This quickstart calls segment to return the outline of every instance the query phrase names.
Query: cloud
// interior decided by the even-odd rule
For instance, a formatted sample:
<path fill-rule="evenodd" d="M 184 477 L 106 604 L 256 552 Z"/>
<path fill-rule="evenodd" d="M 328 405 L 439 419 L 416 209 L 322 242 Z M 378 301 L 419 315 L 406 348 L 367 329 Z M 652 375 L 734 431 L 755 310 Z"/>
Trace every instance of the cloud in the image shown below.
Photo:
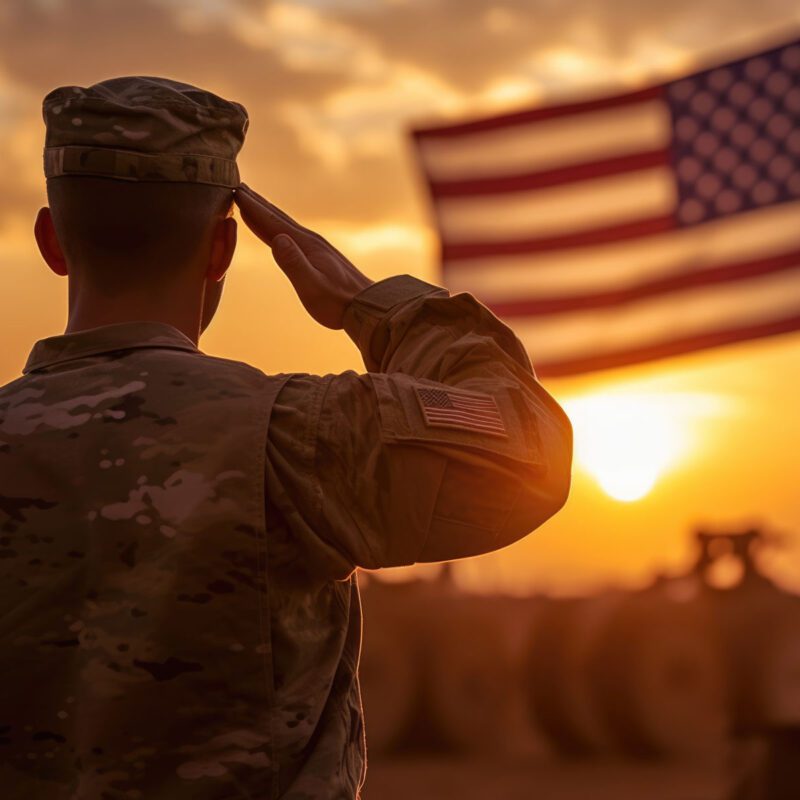
<path fill-rule="evenodd" d="M 39 177 L 41 168 L 40 150 L 32 145 L 39 133 L 39 125 L 31 118 L 30 109 L 36 101 L 35 94 L 25 87 L 14 82 L 5 70 L 0 67 L 0 151 L 3 155 L 3 182 L 0 194 L 0 235 L 7 235 L 11 218 L 20 216 L 23 209 L 28 209 L 41 200 L 41 190 Z"/>
<path fill-rule="evenodd" d="M 330 215 L 332 202 L 344 219 L 380 222 L 398 216 L 419 221 L 413 181 L 395 149 L 382 150 L 369 140 L 376 130 L 386 142 L 387 118 L 383 115 L 358 119 L 363 109 L 341 109 L 348 93 L 357 92 L 359 84 L 349 68 L 334 69 L 325 61 L 359 38 L 333 26 L 330 42 L 335 43 L 313 63 L 314 42 L 327 34 L 313 23 L 314 12 L 291 12 L 281 3 L 266 16 L 256 4 L 236 3 L 225 24 L 212 24 L 223 8 L 215 2 L 197 6 L 194 21 L 188 21 L 181 3 L 132 3 L 83 0 L 46 5 L 20 0 L 5 5 L 0 33 L 0 65 L 6 88 L 0 83 L 0 106 L 9 105 L 13 93 L 20 95 L 13 128 L 24 131 L 23 182 L 5 180 L 0 215 L 9 213 L 24 200 L 30 205 L 32 185 L 43 187 L 41 162 L 44 128 L 41 118 L 41 98 L 56 85 L 87 85 L 109 77 L 128 74 L 163 75 L 198 85 L 246 105 L 252 121 L 239 161 L 246 181 L 307 222 Z M 364 153 L 346 151 L 338 164 L 330 156 L 333 139 L 341 139 L 354 124 L 360 129 L 356 139 Z M 245 12 L 262 18 L 264 39 L 241 37 Z M 396 81 L 392 68 L 372 56 L 384 88 Z M 283 36 L 266 37 L 270 19 L 281 31 L 296 31 L 288 47 Z M 363 66 L 371 58 L 366 44 L 352 62 Z M 0 133 L 0 146 L 8 152 L 8 136 L 14 132 Z M 397 145 L 404 145 L 403 131 L 394 130 Z M 302 20 L 309 30 L 302 34 Z"/>
<path fill-rule="evenodd" d="M 699 6 L 691 0 L 646 5 L 638 0 L 577 0 L 567 3 L 554 0 L 301 0 L 139 0 L 6 0 L 0 11 L 0 107 L 7 121 L 0 124 L 0 146 L 11 162 L 0 201 L 0 217 L 28 207 L 42 194 L 41 153 L 44 132 L 40 108 L 42 96 L 57 85 L 90 83 L 123 74 L 160 74 L 198 85 L 246 105 L 252 119 L 239 163 L 246 181 L 307 224 L 336 215 L 344 222 L 377 225 L 392 223 L 425 225 L 428 211 L 407 134 L 410 126 L 503 110 L 596 87 L 634 86 L 651 76 L 665 76 L 693 66 L 711 48 L 752 39 L 761 30 L 800 21 L 794 0 L 764 0 L 756 7 L 745 0 L 708 0 Z"/>

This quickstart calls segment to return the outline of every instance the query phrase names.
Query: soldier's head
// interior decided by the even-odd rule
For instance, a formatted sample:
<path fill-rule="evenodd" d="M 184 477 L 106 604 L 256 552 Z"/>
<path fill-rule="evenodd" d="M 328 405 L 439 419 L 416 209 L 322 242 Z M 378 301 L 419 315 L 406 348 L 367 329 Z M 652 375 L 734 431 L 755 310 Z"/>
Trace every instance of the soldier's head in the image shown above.
<path fill-rule="evenodd" d="M 203 301 L 202 331 L 209 322 L 219 301 L 224 276 L 236 246 L 236 222 L 233 218 L 233 191 L 240 181 L 236 159 L 250 121 L 244 106 L 192 85 L 155 76 L 119 76 L 86 87 L 62 85 L 47 94 L 41 107 L 46 126 L 44 160 L 49 207 L 40 209 L 35 225 L 36 239 L 45 261 L 57 274 L 69 276 L 70 308 L 80 303 L 149 311 L 156 304 L 180 303 L 187 316 Z"/>
<path fill-rule="evenodd" d="M 48 207 L 40 209 L 35 225 L 35 234 L 42 256 L 53 271 L 60 275 L 69 275 L 72 291 L 87 290 L 95 296 L 118 300 L 124 294 L 161 296 L 206 286 L 204 329 L 217 309 L 223 279 L 236 247 L 236 221 L 233 217 L 233 194 L 230 188 L 200 183 L 125 181 L 110 178 L 75 175 L 48 178 L 47 184 Z"/>

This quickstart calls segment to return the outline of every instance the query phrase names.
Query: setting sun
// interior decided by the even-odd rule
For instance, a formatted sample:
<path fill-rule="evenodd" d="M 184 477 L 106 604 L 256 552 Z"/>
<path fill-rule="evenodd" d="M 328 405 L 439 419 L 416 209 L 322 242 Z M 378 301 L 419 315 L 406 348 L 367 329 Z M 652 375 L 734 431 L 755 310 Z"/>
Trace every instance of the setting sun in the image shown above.
<path fill-rule="evenodd" d="M 621 391 L 595 394 L 564 401 L 564 405 L 573 423 L 575 435 L 575 454 L 577 464 L 592 476 L 606 494 L 617 500 L 628 502 L 639 500 L 650 492 L 663 475 L 673 469 L 695 449 L 698 443 L 698 431 L 695 423 L 701 418 L 720 409 L 723 404 L 722 398 L 707 395 L 689 394 L 628 392 Z"/>

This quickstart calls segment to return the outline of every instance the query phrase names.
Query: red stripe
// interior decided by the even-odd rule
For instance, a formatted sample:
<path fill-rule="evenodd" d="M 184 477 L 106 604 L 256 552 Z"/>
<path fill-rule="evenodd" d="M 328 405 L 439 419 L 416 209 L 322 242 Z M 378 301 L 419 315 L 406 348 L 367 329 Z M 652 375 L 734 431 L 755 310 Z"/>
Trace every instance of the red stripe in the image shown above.
<path fill-rule="evenodd" d="M 506 429 L 503 427 L 499 427 L 496 425 L 484 425 L 474 422 L 462 422 L 458 420 L 436 420 L 429 423 L 431 425 L 448 425 L 457 428 L 470 428 L 471 430 L 482 431 L 486 431 L 496 433 L 505 433 Z"/>
<path fill-rule="evenodd" d="M 459 414 L 468 417 L 472 419 L 494 423 L 502 424 L 502 419 L 497 413 L 482 413 L 479 411 L 465 410 L 456 408 L 451 410 L 446 409 L 437 411 L 436 413 L 447 414 Z"/>
<path fill-rule="evenodd" d="M 727 264 L 709 269 L 667 275 L 655 280 L 628 287 L 585 295 L 570 295 L 558 297 L 523 299 L 486 304 L 499 317 L 512 317 L 555 314 L 573 311 L 612 307 L 662 294 L 744 279 L 800 267 L 800 249 L 768 258 Z"/>
<path fill-rule="evenodd" d="M 502 420 L 470 415 L 461 413 L 455 410 L 438 410 L 434 412 L 429 410 L 428 415 L 429 419 L 439 418 L 446 419 L 456 419 L 483 424 L 503 426 Z"/>
<path fill-rule="evenodd" d="M 652 345 L 616 351 L 612 353 L 574 359 L 534 364 L 536 372 L 540 377 L 559 377 L 600 370 L 626 366 L 642 362 L 674 356 L 734 343 L 788 333 L 800 330 L 800 314 L 793 317 L 726 330 L 718 330 Z"/>
<path fill-rule="evenodd" d="M 500 432 L 504 432 L 505 430 L 503 426 L 492 425 L 481 423 L 469 422 L 456 419 L 438 419 L 432 420 L 428 423 L 432 425 L 439 424 L 448 424 L 459 425 L 465 427 L 483 430 L 492 430 Z"/>
<path fill-rule="evenodd" d="M 495 412 L 491 412 L 486 411 L 456 408 L 432 408 L 428 407 L 428 414 L 455 414 L 469 417 L 481 420 L 501 420 L 500 416 Z"/>
<path fill-rule="evenodd" d="M 643 237 L 675 228 L 674 216 L 670 214 L 607 227 L 585 230 L 575 233 L 510 241 L 504 240 L 493 242 L 480 241 L 472 242 L 443 242 L 441 248 L 441 260 L 448 262 L 480 257 L 523 254 L 606 243 Z M 458 268 L 456 264 L 447 263 L 447 268 Z"/>
<path fill-rule="evenodd" d="M 663 96 L 663 86 L 655 86 L 640 91 L 580 102 L 563 104 L 540 108 L 527 109 L 486 118 L 475 119 L 457 123 L 416 128 L 410 131 L 411 135 L 417 139 L 440 138 L 476 133 L 515 125 L 541 121 L 574 114 L 580 114 L 597 110 L 627 106 Z"/>
<path fill-rule="evenodd" d="M 627 173 L 653 167 L 668 165 L 670 161 L 670 150 L 665 148 L 656 150 L 537 172 L 514 175 L 455 180 L 431 180 L 429 185 L 432 194 L 435 198 L 458 196 L 471 196 L 540 189 L 572 182 Z"/>
<path fill-rule="evenodd" d="M 503 427 L 502 419 L 498 418 L 487 418 L 486 416 L 472 415 L 455 410 L 449 410 L 440 409 L 435 411 L 429 409 L 427 413 L 430 419 L 438 418 L 445 419 L 454 419 L 465 420 L 471 422 L 496 426 Z"/>
<path fill-rule="evenodd" d="M 465 407 L 471 407 L 483 409 L 496 409 L 496 404 L 494 400 L 465 400 L 450 394 L 450 398 L 451 402 L 457 405 Z"/>
<path fill-rule="evenodd" d="M 428 414 L 444 414 L 459 415 L 476 419 L 478 420 L 503 422 L 501 416 L 495 411 L 455 408 L 427 407 L 426 409 Z"/>

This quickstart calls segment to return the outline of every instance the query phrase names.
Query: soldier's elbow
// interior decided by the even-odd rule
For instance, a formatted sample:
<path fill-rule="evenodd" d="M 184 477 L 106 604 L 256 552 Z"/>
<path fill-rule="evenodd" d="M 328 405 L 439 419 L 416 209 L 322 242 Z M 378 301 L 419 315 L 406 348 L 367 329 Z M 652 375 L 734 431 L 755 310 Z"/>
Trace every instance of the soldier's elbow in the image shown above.
<path fill-rule="evenodd" d="M 548 474 L 547 480 L 553 501 L 552 515 L 559 511 L 567 502 L 571 487 L 573 452 L 573 430 L 569 419 L 562 410 L 555 423 L 557 434 L 552 439 L 549 453 L 547 454 Z"/>
<path fill-rule="evenodd" d="M 569 477 L 559 473 L 557 479 L 535 480 L 521 488 L 517 501 L 509 513 L 498 537 L 499 546 L 504 547 L 517 541 L 534 532 L 563 508 L 569 496 L 570 482 Z"/>
<path fill-rule="evenodd" d="M 555 406 L 549 418 L 545 432 L 541 436 L 543 455 L 547 470 L 543 478 L 544 488 L 550 502 L 549 517 L 558 512 L 566 503 L 570 493 L 573 455 L 573 431 L 571 423 L 565 412 L 559 406 Z"/>
<path fill-rule="evenodd" d="M 547 495 L 547 519 L 553 516 L 562 509 L 568 500 L 571 487 L 571 458 L 568 460 L 561 460 L 551 466 L 551 474 L 548 479 L 546 491 Z"/>
<path fill-rule="evenodd" d="M 542 462 L 540 469 L 524 477 L 521 481 L 519 494 L 500 535 L 503 547 L 533 532 L 562 509 L 568 500 L 571 484 L 573 446 L 571 425 L 564 412 L 549 418 L 546 428 L 540 437 Z"/>

